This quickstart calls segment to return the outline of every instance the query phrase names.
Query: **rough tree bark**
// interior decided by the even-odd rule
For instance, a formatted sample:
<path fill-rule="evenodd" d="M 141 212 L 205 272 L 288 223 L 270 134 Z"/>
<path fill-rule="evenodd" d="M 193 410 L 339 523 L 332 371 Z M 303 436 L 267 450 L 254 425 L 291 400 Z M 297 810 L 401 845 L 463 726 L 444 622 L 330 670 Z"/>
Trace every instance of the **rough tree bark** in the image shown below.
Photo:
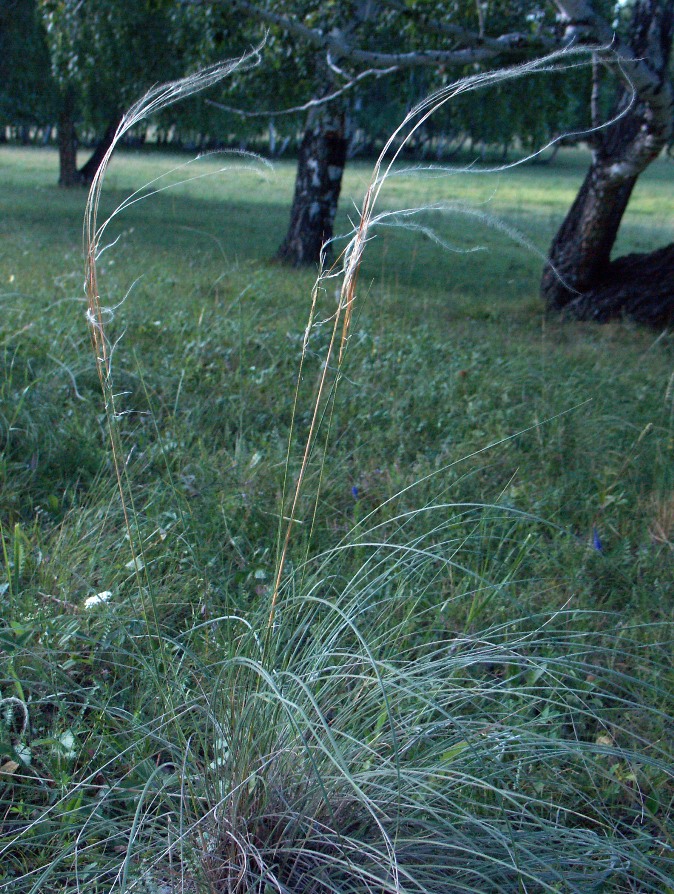
<path fill-rule="evenodd" d="M 345 136 L 343 116 L 328 116 L 324 111 L 319 114 L 310 114 L 299 151 L 295 189 L 288 231 L 277 253 L 277 260 L 295 267 L 320 264 L 323 247 L 333 237 L 333 226 L 338 204 L 347 152 L 347 140 Z"/>
<path fill-rule="evenodd" d="M 78 174 L 76 157 L 77 149 L 77 141 L 74 118 L 75 108 L 75 101 L 72 91 L 67 90 L 62 98 L 58 121 L 59 180 L 59 185 L 63 187 L 72 187 L 81 184 Z"/>
<path fill-rule="evenodd" d="M 107 127 L 102 138 L 95 147 L 91 156 L 81 168 L 77 169 L 77 150 L 78 142 L 75 124 L 75 112 L 76 106 L 73 91 L 67 90 L 63 96 L 61 106 L 58 123 L 59 175 L 59 185 L 67 188 L 90 185 L 97 170 L 105 154 L 111 145 L 118 126 L 121 120 L 121 115 L 117 115 Z"/>
<path fill-rule="evenodd" d="M 91 182 L 106 153 L 112 144 L 118 127 L 122 119 L 122 115 L 118 113 L 108 125 L 101 139 L 95 147 L 93 153 L 87 161 L 78 171 L 82 183 L 88 186 Z"/>
<path fill-rule="evenodd" d="M 552 243 L 541 286 L 542 295 L 549 310 L 561 311 L 578 319 L 602 321 L 624 316 L 654 326 L 674 320 L 674 245 L 649 254 L 631 255 L 611 261 L 611 254 L 622 218 L 639 175 L 659 155 L 671 137 L 674 93 L 668 67 L 674 27 L 674 0 L 637 0 L 634 6 L 629 47 L 618 48 L 622 64 L 633 86 L 622 87 L 617 106 L 618 120 L 608 128 L 594 133 L 592 143 L 593 157 L 589 171 L 573 204 Z M 608 46 L 607 34 L 585 0 L 557 0 L 569 24 L 590 28 L 595 39 Z"/>

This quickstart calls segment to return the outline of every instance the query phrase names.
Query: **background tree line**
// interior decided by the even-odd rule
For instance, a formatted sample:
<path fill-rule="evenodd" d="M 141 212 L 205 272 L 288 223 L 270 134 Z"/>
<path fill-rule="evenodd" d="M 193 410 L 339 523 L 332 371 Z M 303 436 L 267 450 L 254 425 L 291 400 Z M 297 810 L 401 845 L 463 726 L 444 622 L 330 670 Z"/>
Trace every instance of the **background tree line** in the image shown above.
<path fill-rule="evenodd" d="M 488 147 L 505 157 L 512 146 L 531 149 L 561 136 L 596 129 L 587 139 L 593 156 L 586 180 L 551 246 L 541 285 L 547 307 L 585 319 L 607 319 L 626 314 L 651 324 L 669 321 L 674 308 L 674 248 L 612 261 L 611 254 L 621 220 L 638 176 L 671 140 L 673 96 L 670 62 L 674 16 L 674 0 L 633 0 L 615 7 L 604 0 L 485 0 L 327 0 L 140 0 L 132 5 L 122 0 L 6 0 L 0 13 L 0 132 L 27 139 L 36 134 L 47 141 L 57 134 L 62 187 L 89 183 L 129 103 L 152 84 L 182 75 L 212 61 L 239 54 L 265 38 L 263 64 L 232 79 L 225 89 L 171 108 L 155 122 L 159 138 L 196 148 L 264 141 L 272 153 L 287 145 L 297 150 L 298 170 L 289 226 L 278 252 L 279 259 L 293 265 L 318 264 L 323 244 L 330 239 L 345 165 L 354 152 L 375 152 L 409 109 L 426 94 L 462 76 L 526 61 L 568 45 L 586 45 L 588 64 L 569 71 L 540 75 L 453 100 L 421 127 L 410 150 L 422 158 L 449 158 L 465 145 L 478 159 Z M 76 147 L 85 141 L 92 145 L 92 156 L 78 168 Z M 133 134 L 140 143 L 146 139 L 146 131 Z"/>

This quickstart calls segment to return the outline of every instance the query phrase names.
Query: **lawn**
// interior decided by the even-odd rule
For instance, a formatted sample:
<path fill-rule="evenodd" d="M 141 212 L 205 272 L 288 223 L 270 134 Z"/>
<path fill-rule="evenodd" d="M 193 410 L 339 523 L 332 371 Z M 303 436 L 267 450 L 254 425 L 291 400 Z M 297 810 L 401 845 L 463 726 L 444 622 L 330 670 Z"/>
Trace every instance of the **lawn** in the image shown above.
<path fill-rule="evenodd" d="M 661 892 L 674 890 L 673 775 L 674 342 L 671 335 L 617 323 L 602 327 L 547 318 L 536 295 L 543 255 L 582 179 L 588 156 L 580 150 L 561 150 L 555 163 L 500 171 L 395 171 L 382 192 L 382 209 L 425 209 L 375 230 L 365 256 L 349 349 L 324 407 L 298 503 L 278 602 L 272 611 L 273 582 L 337 303 L 333 279 L 317 295 L 317 314 L 303 350 L 314 274 L 283 269 L 270 260 L 284 233 L 293 186 L 293 165 L 212 155 L 159 181 L 178 184 L 116 217 L 99 268 L 117 411 L 113 424 L 123 460 L 122 501 L 112 461 L 108 423 L 85 319 L 81 226 L 85 194 L 56 187 L 57 159 L 53 151 L 0 147 L 0 517 L 3 545 L 0 575 L 0 843 L 0 891 L 194 890 L 231 891 Z M 650 250 L 672 239 L 674 165 L 662 159 L 641 177 L 621 232 L 619 251 Z M 175 154 L 121 152 L 108 172 L 103 217 L 131 192 L 190 159 Z M 347 169 L 336 232 L 346 232 L 367 185 L 371 166 L 359 160 Z"/>

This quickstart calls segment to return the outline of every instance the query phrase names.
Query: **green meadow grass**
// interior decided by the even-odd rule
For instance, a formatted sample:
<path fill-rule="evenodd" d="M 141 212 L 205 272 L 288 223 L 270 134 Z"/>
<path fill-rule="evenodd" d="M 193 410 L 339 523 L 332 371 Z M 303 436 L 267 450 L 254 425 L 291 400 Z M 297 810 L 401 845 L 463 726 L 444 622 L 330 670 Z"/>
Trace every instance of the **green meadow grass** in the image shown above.
<path fill-rule="evenodd" d="M 54 152 L 3 147 L 0 153 L 0 510 L 4 571 L 0 572 L 0 696 L 29 703 L 32 727 L 22 735 L 10 704 L 2 752 L 11 763 L 0 777 L 0 884 L 17 891 L 138 889 L 166 878 L 181 891 L 200 878 L 214 891 L 238 890 L 233 879 L 244 837 L 251 853 L 245 890 L 284 890 L 302 875 L 341 890 L 672 891 L 671 815 L 672 563 L 674 556 L 674 343 L 670 335 L 618 323 L 600 327 L 545 318 L 537 296 L 541 259 L 582 178 L 587 155 L 562 149 L 554 166 L 524 166 L 500 173 L 416 171 L 393 176 L 384 187 L 382 209 L 427 207 L 411 219 L 425 230 L 381 227 L 368 246 L 343 374 L 316 441 L 290 544 L 280 617 L 266 625 L 289 487 L 297 474 L 336 303 L 336 294 L 322 290 L 298 385 L 313 273 L 284 270 L 270 261 L 284 233 L 294 180 L 290 161 L 268 167 L 227 155 L 201 160 L 167 179 L 233 168 L 143 200 L 113 222 L 99 269 L 102 304 L 113 308 L 108 325 L 119 428 L 127 461 L 127 530 L 112 465 L 101 393 L 84 316 L 81 229 L 85 193 L 58 190 Z M 620 236 L 619 251 L 649 250 L 671 239 L 674 167 L 663 159 L 641 178 Z M 186 158 L 129 152 L 115 158 L 105 183 L 103 216 L 128 194 Z M 346 231 L 367 184 L 369 166 L 359 161 L 348 168 L 336 231 Z M 397 812 L 403 882 L 376 874 L 390 846 L 380 827 Z M 455 844 L 439 858 L 417 849 L 435 835 Z M 331 859 L 360 881 L 321 881 Z M 433 862 L 454 867 L 454 887 L 439 888 Z M 438 202 L 466 204 L 468 215 L 427 209 Z M 318 835 L 318 826 L 345 829 L 339 843 Z M 315 824 L 290 823 L 288 802 Z M 109 601 L 86 609 L 86 598 L 110 592 Z M 228 805 L 224 832 L 213 804 Z M 429 235 L 431 229 L 456 250 L 441 249 Z M 280 856 L 284 839 L 294 840 L 292 856 Z M 246 793 L 235 808 L 227 790 Z M 279 882 L 259 868 L 274 864 Z"/>

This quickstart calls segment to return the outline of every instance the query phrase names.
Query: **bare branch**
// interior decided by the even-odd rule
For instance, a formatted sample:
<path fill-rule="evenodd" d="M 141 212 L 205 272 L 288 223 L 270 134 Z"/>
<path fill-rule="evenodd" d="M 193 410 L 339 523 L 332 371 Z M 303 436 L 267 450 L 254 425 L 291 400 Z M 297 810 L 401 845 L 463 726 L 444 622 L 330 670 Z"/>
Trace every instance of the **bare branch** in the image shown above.
<path fill-rule="evenodd" d="M 590 106 L 591 114 L 591 121 L 593 130 L 597 131 L 601 123 L 601 119 L 599 103 L 601 92 L 601 70 L 600 61 L 597 53 L 593 53 L 592 60 L 592 86 Z"/>
<path fill-rule="evenodd" d="M 397 67 L 415 67 L 461 66 L 493 60 L 498 56 L 510 55 L 522 51 L 528 44 L 523 43 L 520 35 L 505 35 L 497 40 L 497 46 L 470 47 L 454 50 L 424 50 L 401 53 L 387 53 L 360 49 L 343 45 L 339 46 L 340 54 L 354 62 L 359 62 L 381 67 L 393 65 Z"/>
<path fill-rule="evenodd" d="M 237 10 L 246 15 L 280 27 L 304 41 L 320 48 L 326 48 L 330 45 L 329 37 L 323 34 L 321 30 L 308 27 L 295 18 L 276 13 L 259 6 L 246 0 L 233 0 L 231 5 Z"/>
<path fill-rule="evenodd" d="M 665 49 L 657 36 L 660 29 L 651 29 L 648 38 L 648 46 L 638 53 L 618 36 L 609 23 L 595 12 L 591 0 L 555 0 L 565 27 L 565 36 L 568 44 L 578 44 L 583 43 L 596 46 L 598 55 L 604 63 L 615 66 L 629 89 L 633 90 L 637 101 L 646 104 L 653 119 L 649 133 L 649 139 L 667 142 L 672 132 L 672 111 L 674 107 L 674 88 L 668 70 L 667 59 L 662 56 Z M 662 6 L 661 12 L 662 16 L 671 15 L 673 0 L 668 0 Z"/>
<path fill-rule="evenodd" d="M 421 30 L 435 34 L 440 34 L 470 45 L 479 45 L 481 41 L 478 33 L 459 25 L 432 17 L 425 10 L 411 8 L 401 0 L 383 0 L 385 6 L 399 13 L 416 24 Z"/>
<path fill-rule="evenodd" d="M 505 34 L 495 38 L 485 38 L 461 28 L 452 35 L 458 39 L 459 33 L 468 46 L 446 50 L 421 50 L 402 53 L 388 53 L 365 49 L 352 45 L 347 38 L 347 31 L 351 32 L 353 28 L 342 30 L 334 29 L 327 33 L 318 28 L 312 28 L 292 17 L 267 9 L 248 0 L 233 0 L 232 5 L 240 12 L 248 16 L 282 28 L 291 34 L 315 47 L 324 49 L 337 57 L 379 68 L 392 67 L 409 67 L 455 65 L 460 66 L 489 61 L 499 56 L 516 55 L 525 50 L 549 48 L 549 44 L 540 37 L 523 33 Z M 452 26 L 446 25 L 441 29 L 445 34 L 448 27 L 452 31 Z"/>
<path fill-rule="evenodd" d="M 565 27 L 565 36 L 567 44 L 585 43 L 595 45 L 605 61 L 619 65 L 642 98 L 651 100 L 653 94 L 662 90 L 664 65 L 662 58 L 662 48 L 655 42 L 648 49 L 648 53 L 639 55 L 634 52 L 633 48 L 623 42 L 608 22 L 596 13 L 590 0 L 554 0 L 560 12 L 562 23 Z"/>
<path fill-rule="evenodd" d="M 205 103 L 217 108 L 246 118 L 261 117 L 271 117 L 299 113 L 331 102 L 353 88 L 359 83 L 369 77 L 379 78 L 393 73 L 398 70 L 396 66 L 385 69 L 372 69 L 359 73 L 340 88 L 320 98 L 314 98 L 301 105 L 282 109 L 259 111 L 250 111 L 226 105 L 206 98 Z M 341 70 L 331 66 L 338 73 L 343 76 L 348 76 Z"/>

